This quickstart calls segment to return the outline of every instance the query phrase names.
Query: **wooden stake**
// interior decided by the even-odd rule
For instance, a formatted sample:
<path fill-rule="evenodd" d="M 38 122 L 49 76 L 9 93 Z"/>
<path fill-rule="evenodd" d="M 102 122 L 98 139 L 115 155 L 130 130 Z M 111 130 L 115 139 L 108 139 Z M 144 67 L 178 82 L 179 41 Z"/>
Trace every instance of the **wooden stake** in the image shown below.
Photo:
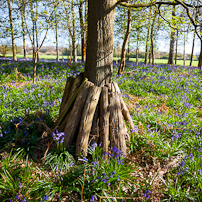
<path fill-rule="evenodd" d="M 124 134 L 124 123 L 121 109 L 121 105 L 118 93 L 114 92 L 115 93 L 110 93 L 110 143 L 111 147 L 115 147 L 119 149 L 125 154 L 126 154 L 126 148 L 125 135 L 127 134 Z"/>
<path fill-rule="evenodd" d="M 108 107 L 109 103 L 108 98 L 108 88 L 103 86 L 100 101 L 100 140 L 102 143 L 103 151 L 108 153 L 108 151 L 109 143 L 108 145 L 109 139 L 109 111 Z M 104 157 L 107 162 L 108 159 L 108 154 Z"/>
<path fill-rule="evenodd" d="M 68 100 L 70 93 L 70 91 L 72 87 L 74 80 L 74 78 L 72 77 L 68 77 L 67 80 L 65 87 L 64 94 L 63 95 L 62 102 L 60 106 L 60 114 L 63 109 Z"/>
<path fill-rule="evenodd" d="M 61 124 L 69 112 L 70 112 L 71 108 L 73 105 L 77 95 L 82 87 L 82 84 L 84 84 L 85 80 L 86 82 L 87 80 L 86 78 L 81 85 L 82 78 L 83 77 L 79 76 L 77 77 L 75 78 L 77 79 L 74 79 L 73 85 L 70 92 L 69 98 L 67 102 L 63 108 L 63 109 L 59 115 L 59 116 L 54 125 L 54 128 L 60 125 L 61 125 Z"/>
<path fill-rule="evenodd" d="M 98 142 L 99 134 L 100 136 L 99 131 L 100 133 L 99 128 L 99 120 L 100 122 L 99 117 L 99 103 L 96 108 L 95 113 L 93 119 L 91 131 L 90 135 L 91 137 L 91 139 L 89 143 L 91 145 L 96 142 Z"/>
<path fill-rule="evenodd" d="M 131 129 L 134 130 L 135 128 L 133 121 L 130 115 L 130 113 L 121 95 L 119 97 L 121 104 L 122 113 L 126 122 L 129 123 Z"/>
<path fill-rule="evenodd" d="M 96 86 L 91 86 L 89 90 L 89 91 L 84 108 L 81 118 L 81 121 L 78 135 L 76 145 L 76 152 L 75 150 L 76 155 L 80 155 L 80 153 L 83 153 L 84 156 L 87 156 L 87 152 L 88 144 L 89 137 L 92 125 L 92 123 L 94 115 L 99 99 L 101 91 L 101 88 Z"/>
<path fill-rule="evenodd" d="M 66 135 L 64 141 L 64 147 L 67 147 L 71 145 L 76 137 L 76 133 L 78 132 L 79 124 L 80 124 L 81 116 L 83 110 L 90 86 L 94 86 L 92 85 L 94 84 L 88 81 L 85 81 L 80 90 L 77 96 L 73 107 L 68 116 L 66 124 L 64 131 L 65 135 Z"/>

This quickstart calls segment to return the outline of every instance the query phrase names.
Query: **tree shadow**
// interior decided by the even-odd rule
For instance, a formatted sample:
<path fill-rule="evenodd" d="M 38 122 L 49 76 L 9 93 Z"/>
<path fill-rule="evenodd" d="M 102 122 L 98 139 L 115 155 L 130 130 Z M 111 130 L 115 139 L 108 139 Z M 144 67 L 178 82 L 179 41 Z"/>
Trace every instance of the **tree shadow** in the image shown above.
<path fill-rule="evenodd" d="M 37 162 L 40 162 L 44 154 L 48 147 L 50 148 L 50 141 L 52 140 L 51 135 L 52 135 L 52 131 L 51 129 L 54 124 L 54 122 L 51 117 L 48 113 L 40 112 L 36 112 L 34 113 L 27 114 L 23 117 L 13 117 L 12 121 L 7 121 L 0 123 L 0 153 L 5 151 L 9 151 L 14 148 L 15 149 L 23 149 L 26 154 L 32 159 Z"/>

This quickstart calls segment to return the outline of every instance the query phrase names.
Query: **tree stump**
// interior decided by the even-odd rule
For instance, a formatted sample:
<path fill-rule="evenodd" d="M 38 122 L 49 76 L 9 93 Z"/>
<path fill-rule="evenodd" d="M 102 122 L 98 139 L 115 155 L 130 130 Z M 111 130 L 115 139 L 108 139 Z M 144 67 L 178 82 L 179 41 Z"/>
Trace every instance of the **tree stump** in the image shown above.
<path fill-rule="evenodd" d="M 80 156 L 87 156 L 87 149 L 90 144 L 95 142 L 102 143 L 103 151 L 104 152 L 108 153 L 110 147 L 115 147 L 119 149 L 126 155 L 126 145 L 127 129 L 126 125 L 128 124 L 130 129 L 134 129 L 134 125 L 128 109 L 122 98 L 120 90 L 117 83 L 110 83 L 102 87 L 95 86 L 92 82 L 87 81 L 87 79 L 83 78 L 83 73 L 75 78 L 70 77 L 67 80 L 58 118 L 55 123 L 54 128 L 57 128 L 59 132 L 64 132 L 65 134 L 64 145 L 65 149 L 74 144 L 76 144 L 75 154 L 77 159 Z M 105 160 L 107 160 L 109 156 L 105 155 Z"/>

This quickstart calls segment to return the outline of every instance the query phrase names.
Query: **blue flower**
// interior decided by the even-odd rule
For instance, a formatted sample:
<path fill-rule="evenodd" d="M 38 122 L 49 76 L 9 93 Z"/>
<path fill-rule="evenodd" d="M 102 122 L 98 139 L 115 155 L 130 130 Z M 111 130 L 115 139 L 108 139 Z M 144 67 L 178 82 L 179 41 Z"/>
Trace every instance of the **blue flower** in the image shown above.
<path fill-rule="evenodd" d="M 149 193 L 150 193 L 152 192 L 148 189 L 147 189 L 144 195 L 145 199 L 145 200 L 149 199 Z"/>
<path fill-rule="evenodd" d="M 48 200 L 49 198 L 49 197 L 45 195 L 46 196 L 43 196 L 44 201 L 45 200 Z"/>
<path fill-rule="evenodd" d="M 53 132 L 52 135 L 53 138 L 57 144 L 65 142 L 64 141 L 65 133 L 63 132 L 58 132 L 57 128 L 56 130 L 56 133 Z"/>
<path fill-rule="evenodd" d="M 107 178 L 105 177 L 101 180 L 105 183 L 107 182 Z"/>
<path fill-rule="evenodd" d="M 91 151 L 95 151 L 96 146 L 97 148 L 97 143 L 95 143 L 91 146 L 90 150 L 91 148 Z"/>
<path fill-rule="evenodd" d="M 97 196 L 96 195 L 92 195 L 90 201 L 91 202 L 95 202 L 93 201 L 97 200 Z"/>

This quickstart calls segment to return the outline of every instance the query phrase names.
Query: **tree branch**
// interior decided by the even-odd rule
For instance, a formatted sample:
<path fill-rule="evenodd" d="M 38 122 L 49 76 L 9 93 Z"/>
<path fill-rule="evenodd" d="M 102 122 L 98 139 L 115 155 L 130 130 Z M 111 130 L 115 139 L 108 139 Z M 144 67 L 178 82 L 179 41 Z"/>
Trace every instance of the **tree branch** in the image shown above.
<path fill-rule="evenodd" d="M 173 0 L 176 2 L 157 2 L 155 1 L 150 3 L 136 4 L 126 3 L 126 0 L 121 0 L 117 2 L 117 4 L 122 5 L 120 6 L 135 8 L 145 7 L 149 7 L 157 5 L 181 5 L 179 4 L 186 6 L 186 7 L 197 8 L 201 8 L 202 6 L 202 5 L 195 6 L 195 5 L 185 3 L 178 0 Z"/>

